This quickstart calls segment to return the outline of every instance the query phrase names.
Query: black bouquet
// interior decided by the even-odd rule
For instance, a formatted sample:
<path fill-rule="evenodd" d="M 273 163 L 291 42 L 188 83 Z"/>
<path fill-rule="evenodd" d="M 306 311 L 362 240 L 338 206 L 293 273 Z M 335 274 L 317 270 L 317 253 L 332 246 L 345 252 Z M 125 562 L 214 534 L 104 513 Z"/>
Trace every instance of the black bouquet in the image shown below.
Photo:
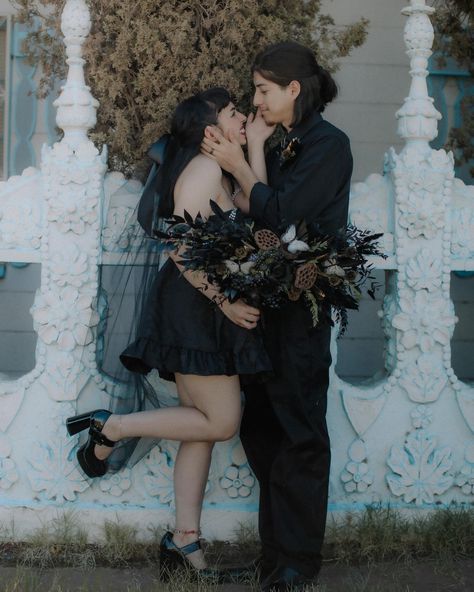
<path fill-rule="evenodd" d="M 156 232 L 156 237 L 164 241 L 164 247 L 170 250 L 185 246 L 180 255 L 180 264 L 187 270 L 204 272 L 209 282 L 216 286 L 224 298 L 232 302 L 240 298 L 252 305 L 265 308 L 280 308 L 287 302 L 304 298 L 311 310 L 313 325 L 317 326 L 321 304 L 333 307 L 343 333 L 347 323 L 347 309 L 357 309 L 363 283 L 368 279 L 374 280 L 366 255 L 384 256 L 375 243 L 382 234 L 373 234 L 350 225 L 342 231 L 329 235 L 312 231 L 310 237 L 305 224 L 292 225 L 280 236 L 267 229 L 254 230 L 254 223 L 246 219 L 230 216 L 221 210 L 215 202 L 210 202 L 214 215 L 205 220 L 199 215 L 194 219 L 185 211 L 184 218 L 176 215 L 166 222 L 169 226 L 166 232 Z M 376 285 L 372 280 L 368 293 L 373 298 Z"/>

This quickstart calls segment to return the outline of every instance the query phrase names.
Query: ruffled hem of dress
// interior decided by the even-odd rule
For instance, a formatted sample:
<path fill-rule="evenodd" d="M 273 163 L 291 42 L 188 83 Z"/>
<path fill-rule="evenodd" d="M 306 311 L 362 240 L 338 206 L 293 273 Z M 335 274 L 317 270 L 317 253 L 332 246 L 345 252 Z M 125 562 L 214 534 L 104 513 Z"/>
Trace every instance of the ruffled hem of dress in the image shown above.
<path fill-rule="evenodd" d="M 193 374 L 204 376 L 219 375 L 236 375 L 254 377 L 260 380 L 274 375 L 270 359 L 261 349 L 249 347 L 238 351 L 207 352 L 174 346 L 166 346 L 145 338 L 140 338 L 125 349 L 120 356 L 121 363 L 130 371 L 146 374 L 153 369 L 157 369 L 161 377 L 167 380 L 174 380 L 174 373 Z"/>

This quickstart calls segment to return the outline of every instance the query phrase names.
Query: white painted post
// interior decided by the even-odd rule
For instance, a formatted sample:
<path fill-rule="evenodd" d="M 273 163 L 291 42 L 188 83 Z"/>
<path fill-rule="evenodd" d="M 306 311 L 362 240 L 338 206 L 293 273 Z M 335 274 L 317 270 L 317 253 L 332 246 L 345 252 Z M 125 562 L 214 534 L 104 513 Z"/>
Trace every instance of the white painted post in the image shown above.
<path fill-rule="evenodd" d="M 361 227 L 384 232 L 388 259 L 385 263 L 376 262 L 378 267 L 391 270 L 381 317 L 387 340 L 385 353 L 387 376 L 360 387 L 346 384 L 334 376 L 333 386 L 341 393 L 344 411 L 358 437 L 351 443 L 341 424 L 344 418 L 338 407 L 334 407 L 335 426 L 330 420 L 336 451 L 333 476 L 334 507 L 376 501 L 403 507 L 431 507 L 434 502 L 473 501 L 474 486 L 474 451 L 472 433 L 474 429 L 474 398 L 470 389 L 459 382 L 452 369 L 450 343 L 457 320 L 450 297 L 450 271 L 455 267 L 451 259 L 451 239 L 456 230 L 451 223 L 454 212 L 452 194 L 454 171 L 452 154 L 431 149 L 429 142 L 437 136 L 437 122 L 440 118 L 426 89 L 427 66 L 433 40 L 433 29 L 428 15 L 434 12 L 423 0 L 411 0 L 410 6 L 401 11 L 408 17 L 404 37 L 410 62 L 411 85 L 409 94 L 397 114 L 399 134 L 405 139 L 405 146 L 398 156 L 392 148 L 387 156 L 385 176 L 371 175 L 366 182 L 354 186 L 351 210 L 352 221 Z M 348 446 L 348 461 L 344 464 L 342 446 Z M 474 206 L 471 201 L 470 217 Z"/>

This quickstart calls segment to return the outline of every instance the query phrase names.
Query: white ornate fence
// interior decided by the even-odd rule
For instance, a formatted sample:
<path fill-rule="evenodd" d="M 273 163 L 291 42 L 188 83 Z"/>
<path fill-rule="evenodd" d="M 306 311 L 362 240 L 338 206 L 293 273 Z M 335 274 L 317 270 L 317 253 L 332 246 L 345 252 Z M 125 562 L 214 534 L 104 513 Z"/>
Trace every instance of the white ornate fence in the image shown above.
<path fill-rule="evenodd" d="M 407 509 L 430 508 L 437 503 L 474 503 L 474 387 L 459 381 L 452 370 L 450 344 L 456 319 L 449 292 L 451 271 L 474 270 L 474 190 L 454 178 L 452 155 L 430 149 L 428 142 L 436 136 L 439 116 L 426 89 L 427 61 L 434 36 L 425 0 L 413 0 L 403 12 L 408 17 L 405 34 L 411 79 L 410 93 L 398 113 L 399 133 L 407 143 L 399 155 L 389 150 L 383 175 L 374 174 L 352 188 L 351 219 L 359 226 L 383 232 L 387 259 L 373 262 L 387 273 L 386 294 L 380 316 L 386 337 L 386 374 L 361 387 L 345 383 L 332 371 L 328 420 L 334 445 L 329 509 L 334 512 L 360 508 L 374 502 Z M 90 28 L 90 15 L 84 0 L 67 0 L 62 20 L 69 65 L 68 80 L 56 104 L 58 125 L 65 131 L 63 141 L 43 148 L 41 169 L 30 169 L 0 185 L 0 260 L 41 263 L 41 284 L 31 310 L 38 339 L 35 370 L 17 380 L 0 382 L 0 523 L 15 520 L 17 537 L 60 510 L 71 508 L 82 512 L 88 524 L 100 527 L 103 520 L 119 514 L 122 521 L 144 526 L 169 522 L 172 500 L 172 466 L 176 445 L 165 441 L 132 469 L 101 480 L 86 480 L 76 467 L 75 455 L 78 439 L 65 436 L 64 419 L 74 412 L 77 395 L 86 395 L 99 406 L 106 405 L 112 384 L 99 371 L 96 364 L 97 296 L 100 265 L 114 264 L 118 252 L 130 246 L 116 242 L 138 198 L 141 186 L 117 173 L 106 173 L 107 152 L 99 153 L 86 134 L 94 126 L 97 103 L 84 84 L 82 46 Z M 254 520 L 258 496 L 239 441 L 217 445 L 205 500 L 204 527 L 206 536 L 228 537 L 239 521 Z M 164 395 L 174 396 L 165 383 L 160 384 Z M 334 339 L 332 356 L 337 357 L 337 345 Z"/>

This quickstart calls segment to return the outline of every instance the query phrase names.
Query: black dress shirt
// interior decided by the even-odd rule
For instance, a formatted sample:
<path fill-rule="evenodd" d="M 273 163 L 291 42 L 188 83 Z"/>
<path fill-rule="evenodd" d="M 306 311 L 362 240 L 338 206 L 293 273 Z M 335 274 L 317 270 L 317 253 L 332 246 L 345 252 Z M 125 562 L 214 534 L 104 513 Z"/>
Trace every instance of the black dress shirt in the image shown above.
<path fill-rule="evenodd" d="M 281 150 L 278 146 L 270 152 L 267 158 L 268 185 L 258 182 L 253 186 L 250 196 L 250 206 L 249 215 L 261 225 L 280 232 L 293 223 L 304 221 L 310 226 L 317 225 L 321 231 L 331 233 L 345 226 L 347 222 L 350 182 L 353 165 L 349 139 L 342 131 L 323 119 L 319 112 L 314 112 L 311 116 L 296 126 L 287 136 L 287 142 L 294 138 L 298 138 L 297 155 L 281 164 L 280 156 Z"/>

